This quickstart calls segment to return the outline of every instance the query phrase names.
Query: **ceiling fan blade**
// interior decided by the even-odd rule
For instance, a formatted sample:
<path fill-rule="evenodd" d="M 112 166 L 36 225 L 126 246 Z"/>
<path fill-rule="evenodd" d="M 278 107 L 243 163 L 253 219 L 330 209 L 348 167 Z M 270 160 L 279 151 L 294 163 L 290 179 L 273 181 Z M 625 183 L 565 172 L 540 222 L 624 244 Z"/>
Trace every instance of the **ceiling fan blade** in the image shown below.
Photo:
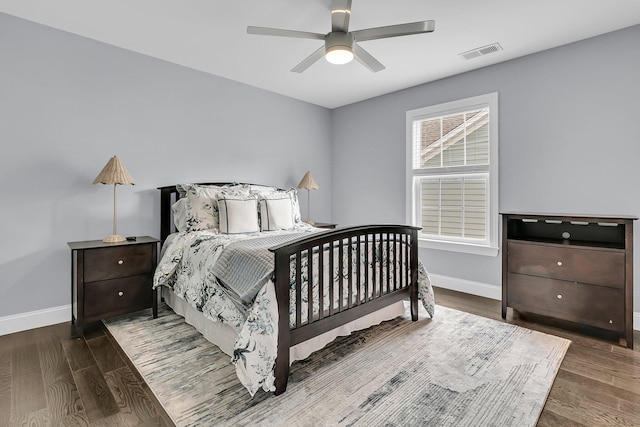
<path fill-rule="evenodd" d="M 300 38 L 323 40 L 325 39 L 325 35 L 321 34 L 301 31 L 289 30 L 265 27 L 247 26 L 247 34 L 252 34 L 274 36 Z"/>
<path fill-rule="evenodd" d="M 331 10 L 332 32 L 348 32 L 351 10 L 351 0 L 331 0 Z"/>
<path fill-rule="evenodd" d="M 428 20 L 426 21 L 422 21 L 410 23 L 379 27 L 353 31 L 352 34 L 357 42 L 393 37 L 409 35 L 432 32 L 435 30 L 435 20 Z"/>
<path fill-rule="evenodd" d="M 385 69 L 385 66 L 377 60 L 370 54 L 358 44 L 354 43 L 353 50 L 354 56 L 357 60 L 371 71 L 373 72 L 377 72 Z"/>
<path fill-rule="evenodd" d="M 325 46 L 323 45 L 302 61 L 291 70 L 292 72 L 301 73 L 304 71 L 320 59 L 324 57 L 325 53 Z"/>

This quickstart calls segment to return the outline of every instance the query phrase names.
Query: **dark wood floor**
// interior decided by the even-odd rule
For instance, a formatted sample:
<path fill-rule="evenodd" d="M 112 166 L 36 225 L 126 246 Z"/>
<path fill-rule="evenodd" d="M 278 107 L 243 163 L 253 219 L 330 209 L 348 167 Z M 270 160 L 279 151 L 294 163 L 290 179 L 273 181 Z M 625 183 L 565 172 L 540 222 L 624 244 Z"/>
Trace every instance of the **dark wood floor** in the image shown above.
<path fill-rule="evenodd" d="M 0 337 L 0 426 L 171 426 L 171 422 L 147 386 L 109 335 L 101 327 L 89 332 L 84 340 L 70 337 L 70 323 L 51 326 Z M 572 343 L 561 366 L 537 426 L 640 426 L 640 351 L 622 348 L 613 342 L 558 328 L 558 323 L 550 323 L 547 319 L 527 318 L 510 310 L 506 322 L 571 339 Z M 435 288 L 436 302 L 441 305 L 502 321 L 500 317 L 500 302 L 457 292 Z M 634 338 L 640 348 L 640 333 L 636 332 Z"/>
<path fill-rule="evenodd" d="M 71 338 L 71 323 L 65 323 L 0 337 L 0 426 L 165 426 L 173 425 L 144 382 L 112 339 L 99 324 L 82 339 Z"/>

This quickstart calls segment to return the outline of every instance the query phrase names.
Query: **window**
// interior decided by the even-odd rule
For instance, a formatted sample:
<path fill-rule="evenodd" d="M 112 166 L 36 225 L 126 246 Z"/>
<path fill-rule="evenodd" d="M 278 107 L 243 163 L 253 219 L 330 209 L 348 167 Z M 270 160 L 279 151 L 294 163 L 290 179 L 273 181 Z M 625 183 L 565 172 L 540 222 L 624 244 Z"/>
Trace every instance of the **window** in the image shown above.
<path fill-rule="evenodd" d="M 407 112 L 407 219 L 411 224 L 423 227 L 419 234 L 421 246 L 432 248 L 496 256 L 498 251 L 498 99 L 497 92 L 466 99 L 413 110 Z"/>

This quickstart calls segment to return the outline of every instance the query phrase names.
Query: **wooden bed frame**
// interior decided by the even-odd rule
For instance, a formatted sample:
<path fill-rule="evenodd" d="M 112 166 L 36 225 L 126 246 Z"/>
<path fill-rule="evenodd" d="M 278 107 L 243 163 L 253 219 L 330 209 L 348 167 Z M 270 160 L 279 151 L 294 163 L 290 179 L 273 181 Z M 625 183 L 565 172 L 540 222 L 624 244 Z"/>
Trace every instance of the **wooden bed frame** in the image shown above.
<path fill-rule="evenodd" d="M 412 320 L 418 320 L 418 227 L 403 225 L 367 225 L 323 231 L 270 248 L 274 255 L 276 297 L 279 311 L 277 356 L 275 366 L 275 395 L 285 392 L 289 375 L 290 347 L 331 330 L 409 297 Z M 325 264 L 329 271 L 342 271 L 338 282 L 339 301 L 335 303 L 334 286 L 328 286 L 329 307 L 325 307 L 321 297 L 318 302 L 320 309 L 316 317 L 312 315 L 302 317 L 302 301 L 301 288 L 297 286 L 295 298 L 296 315 L 295 326 L 290 326 L 290 265 L 296 265 L 296 283 L 301 281 L 301 260 L 307 257 L 308 271 L 314 271 L 313 260 L 317 260 L 319 271 L 323 271 Z M 161 239 L 163 244 L 169 234 L 175 231 L 172 216 L 171 205 L 180 197 L 175 185 L 157 188 L 161 191 Z M 369 249 L 386 244 L 386 253 L 392 253 L 398 262 L 377 265 L 369 261 Z M 319 273 L 318 294 L 323 295 L 325 291 L 324 275 Z M 358 259 L 364 257 L 365 261 L 353 268 L 352 260 L 354 256 Z M 313 300 L 312 287 L 308 287 L 308 300 L 311 304 Z M 332 254 L 338 250 L 337 264 L 334 256 L 324 256 L 325 252 Z M 229 183 L 199 183 L 196 185 L 224 185 Z M 343 262 L 345 254 L 348 261 L 346 267 Z M 404 263 L 408 268 L 400 269 Z"/>

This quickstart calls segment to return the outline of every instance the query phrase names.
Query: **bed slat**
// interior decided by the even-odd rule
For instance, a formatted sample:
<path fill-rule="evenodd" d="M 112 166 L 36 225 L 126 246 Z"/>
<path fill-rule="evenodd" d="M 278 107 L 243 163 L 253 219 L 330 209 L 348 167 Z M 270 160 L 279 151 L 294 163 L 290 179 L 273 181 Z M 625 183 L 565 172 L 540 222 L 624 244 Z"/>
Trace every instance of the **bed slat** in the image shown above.
<path fill-rule="evenodd" d="M 307 324 L 311 324 L 314 321 L 313 316 L 314 299 L 313 296 L 313 286 L 307 285 Z M 313 271 L 312 250 L 307 250 L 307 277 L 312 279 L 313 275 Z M 302 253 L 299 254 L 302 256 Z"/>
<path fill-rule="evenodd" d="M 329 316 L 335 315 L 335 292 L 334 269 L 335 268 L 334 261 L 334 244 L 333 240 L 329 242 L 329 250 L 328 254 L 329 260 L 329 302 L 330 306 L 329 311 Z"/>
<path fill-rule="evenodd" d="M 295 327 L 300 327 L 302 322 L 302 299 L 301 294 L 302 296 L 302 291 L 301 286 L 298 286 L 299 283 L 301 283 L 301 260 L 299 256 L 294 256 L 296 263 L 296 284 L 295 288 L 296 292 L 296 311 L 295 309 L 296 315 L 296 320 Z"/>
<path fill-rule="evenodd" d="M 324 255 L 323 244 L 319 247 L 322 248 L 318 253 L 318 268 L 317 266 L 318 271 L 319 281 L 318 285 L 319 305 L 319 310 L 318 319 L 321 320 L 324 316 L 324 296 L 325 292 L 324 283 L 324 268 L 323 270 L 324 262 Z"/>

